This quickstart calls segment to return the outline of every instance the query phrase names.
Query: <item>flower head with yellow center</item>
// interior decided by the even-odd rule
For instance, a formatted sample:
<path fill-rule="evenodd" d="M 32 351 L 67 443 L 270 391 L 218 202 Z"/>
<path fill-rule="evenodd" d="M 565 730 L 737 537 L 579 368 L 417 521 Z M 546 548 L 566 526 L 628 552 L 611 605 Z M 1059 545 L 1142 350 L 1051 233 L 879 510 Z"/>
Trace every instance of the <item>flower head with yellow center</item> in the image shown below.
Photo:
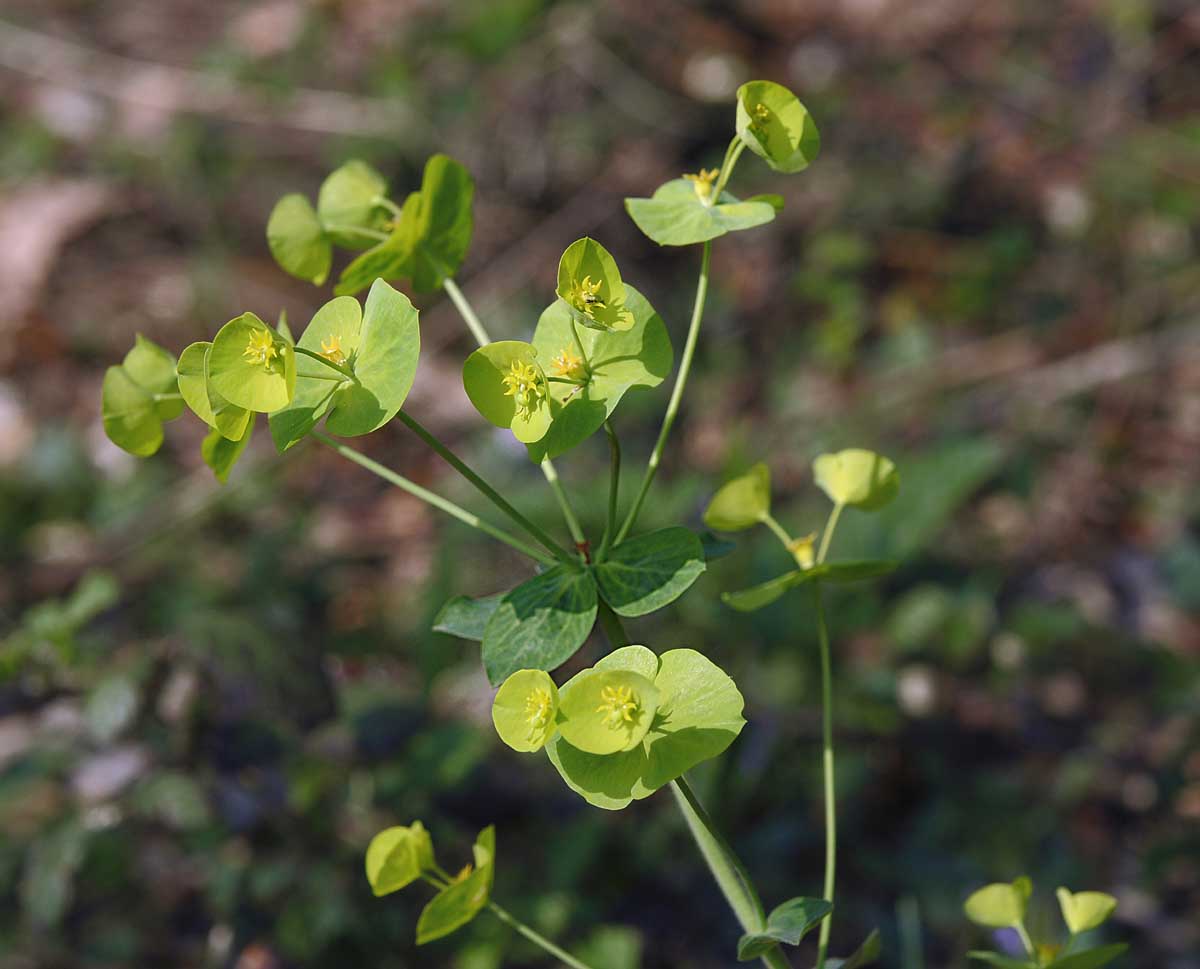
<path fill-rule="evenodd" d="M 596 712 L 605 714 L 605 723 L 610 727 L 616 728 L 634 723 L 639 705 L 631 687 L 625 685 L 615 686 L 604 686 L 601 692 L 601 704 L 597 707 Z"/>
<path fill-rule="evenodd" d="M 578 378 L 583 376 L 583 370 L 584 366 L 582 358 L 573 352 L 570 347 L 563 347 L 555 357 L 552 362 L 556 376 L 570 378 Z"/>
<path fill-rule="evenodd" d="M 693 183 L 694 190 L 698 198 L 703 202 L 708 203 L 711 199 L 715 183 L 720 173 L 718 169 L 702 169 L 697 174 L 683 174 L 684 179 Z"/>
<path fill-rule="evenodd" d="M 525 706 L 526 719 L 529 725 L 529 738 L 532 739 L 542 733 L 549 721 L 554 705 L 549 691 L 541 688 L 536 688 L 527 695 Z"/>
<path fill-rule="evenodd" d="M 256 328 L 251 331 L 246 348 L 243 352 L 243 356 L 248 362 L 259 363 L 268 368 L 279 353 L 274 337 L 269 330 Z"/>
<path fill-rule="evenodd" d="M 760 127 L 765 126 L 771 117 L 771 112 L 764 104 L 758 103 L 753 110 L 753 124 Z"/>
<path fill-rule="evenodd" d="M 343 365 L 347 362 L 347 358 L 341 345 L 341 339 L 340 335 L 333 335 L 326 339 L 322 339 L 321 344 L 321 356 L 333 363 L 339 365 Z"/>
<path fill-rule="evenodd" d="M 512 360 L 509 372 L 503 375 L 504 395 L 513 397 L 519 414 L 527 419 L 546 397 L 545 381 L 538 369 L 531 363 L 519 360 Z"/>
<path fill-rule="evenodd" d="M 602 285 L 601 279 L 593 282 L 589 274 L 575 285 L 570 294 L 570 302 L 578 310 L 592 317 L 595 310 L 604 309 L 606 304 L 599 296 L 599 291 Z"/>

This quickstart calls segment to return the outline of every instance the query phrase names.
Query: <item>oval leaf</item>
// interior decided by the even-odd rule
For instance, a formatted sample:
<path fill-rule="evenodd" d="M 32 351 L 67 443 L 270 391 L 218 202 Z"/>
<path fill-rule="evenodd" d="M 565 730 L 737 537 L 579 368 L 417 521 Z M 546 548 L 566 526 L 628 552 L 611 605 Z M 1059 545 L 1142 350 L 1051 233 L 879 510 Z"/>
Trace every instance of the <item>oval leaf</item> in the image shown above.
<path fill-rule="evenodd" d="M 284 407 L 291 399 L 295 388 L 296 370 L 293 347 L 272 330 L 252 313 L 246 313 L 224 325 L 215 336 L 209 354 L 208 370 L 210 387 L 232 404 L 252 411 L 267 413 Z"/>
<path fill-rule="evenodd" d="M 738 946 L 738 961 L 749 961 L 762 955 L 778 942 L 796 946 L 809 931 L 820 923 L 832 911 L 833 905 L 824 899 L 797 897 L 781 904 L 768 915 L 764 932 L 743 935 Z"/>
<path fill-rule="evenodd" d="M 622 331 L 631 329 L 635 323 L 632 313 L 626 305 L 626 290 L 615 261 L 607 249 L 593 239 L 585 237 L 571 244 L 561 256 L 558 271 L 557 294 L 567 304 L 576 323 L 588 328 L 606 331 Z"/>
<path fill-rule="evenodd" d="M 419 878 L 423 871 L 433 868 L 434 861 L 432 843 L 429 835 L 420 821 L 414 821 L 412 825 L 391 827 L 377 834 L 368 847 L 365 859 L 366 876 L 374 894 L 378 897 L 400 890 Z"/>
<path fill-rule="evenodd" d="M 979 925 L 990 928 L 1009 928 L 1020 924 L 1024 919 L 1028 897 L 1017 884 L 994 883 L 977 890 L 964 902 L 964 911 L 969 919 Z"/>
<path fill-rule="evenodd" d="M 465 596 L 456 596 L 447 601 L 435 616 L 432 627 L 433 631 L 444 633 L 465 639 L 477 641 L 482 640 L 487 623 L 498 607 L 504 593 L 480 598 L 472 598 Z"/>
<path fill-rule="evenodd" d="M 1065 923 L 1072 934 L 1077 934 L 1089 931 L 1102 925 L 1115 911 L 1118 901 L 1110 894 L 1092 891 L 1073 893 L 1061 886 L 1056 892 Z"/>
<path fill-rule="evenodd" d="M 310 202 L 303 195 L 292 193 L 281 198 L 272 210 L 267 227 L 267 237 L 270 250 L 279 266 L 293 276 L 322 286 L 328 275 L 332 259 L 332 246 Z"/>
<path fill-rule="evenodd" d="M 703 520 L 708 527 L 721 531 L 736 531 L 745 529 L 762 522 L 769 516 L 771 503 L 770 488 L 770 472 L 766 464 L 759 462 L 744 474 L 723 485 L 714 496 L 704 513 Z"/>
<path fill-rule="evenodd" d="M 769 202 L 752 200 L 742 201 L 724 191 L 718 204 L 709 206 L 700 198 L 692 182 L 681 178 L 660 185 L 651 198 L 626 198 L 625 205 L 627 212 L 644 234 L 659 245 L 680 246 L 704 242 L 731 232 L 752 228 L 773 221 L 777 209 Z"/>
<path fill-rule="evenodd" d="M 519 752 L 531 752 L 541 749 L 557 729 L 556 720 L 559 707 L 559 691 L 547 672 L 536 670 L 520 670 L 508 677 L 500 688 L 493 702 L 492 717 L 497 733 L 505 744 Z"/>
<path fill-rule="evenodd" d="M 353 159 L 339 167 L 324 180 L 318 193 L 317 216 L 335 244 L 347 249 L 365 249 L 374 245 L 370 237 L 359 233 L 337 231 L 336 226 L 360 227 L 378 231 L 388 220 L 387 210 L 380 207 L 378 200 L 386 193 L 387 185 L 382 175 L 363 160 Z"/>
<path fill-rule="evenodd" d="M 850 505 L 866 510 L 875 510 L 889 503 L 899 491 L 899 477 L 894 463 L 885 457 L 863 449 L 847 449 L 836 453 L 819 455 L 813 462 L 814 480 L 835 504 Z"/>
<path fill-rule="evenodd" d="M 644 615 L 662 608 L 682 595 L 707 568 L 700 539 L 686 527 L 670 527 L 635 537 L 617 546 L 604 561 L 593 567 L 601 597 L 621 616 L 634 617 Z"/>
<path fill-rule="evenodd" d="M 820 137 L 815 124 L 804 106 L 789 89 L 773 82 L 761 80 L 743 84 L 737 91 L 736 131 L 743 143 L 775 170 L 786 173 L 800 172 L 814 160 L 820 148 Z"/>
<path fill-rule="evenodd" d="M 532 345 L 519 341 L 499 341 L 480 348 L 468 357 L 463 368 L 463 383 L 468 396 L 480 414 L 496 426 L 510 428 L 519 441 L 530 443 L 540 440 L 549 429 L 552 419 L 549 401 L 549 385 L 538 361 L 537 351 Z"/>
<path fill-rule="evenodd" d="M 1099 969 L 1125 953 L 1129 947 L 1124 943 L 1115 943 L 1076 953 L 1062 957 L 1050 963 L 1047 969 Z"/>
<path fill-rule="evenodd" d="M 489 826 L 477 838 L 473 849 L 475 871 L 444 889 L 427 904 L 419 917 L 416 933 L 417 944 L 421 945 L 445 936 L 471 921 L 488 902 L 494 876 L 495 844 L 494 828 Z"/>
<path fill-rule="evenodd" d="M 201 443 L 201 454 L 203 459 L 221 483 L 226 483 L 233 468 L 245 450 L 251 438 L 254 426 L 252 420 L 247 424 L 241 440 L 231 440 L 214 427 Z"/>
<path fill-rule="evenodd" d="M 596 586 L 591 574 L 581 567 L 564 564 L 555 567 L 523 583 L 505 595 L 485 628 L 482 644 L 482 658 L 489 681 L 494 685 L 500 684 L 513 673 L 522 669 L 552 670 L 570 658 L 585 641 L 593 626 L 597 609 Z"/>
<path fill-rule="evenodd" d="M 650 728 L 659 700 L 658 692 L 652 681 L 636 672 L 617 669 L 592 669 L 572 678 L 569 690 L 564 690 L 559 708 L 561 713 L 559 731 L 564 740 L 576 748 L 591 754 L 604 755 L 630 750 L 640 743 Z"/>

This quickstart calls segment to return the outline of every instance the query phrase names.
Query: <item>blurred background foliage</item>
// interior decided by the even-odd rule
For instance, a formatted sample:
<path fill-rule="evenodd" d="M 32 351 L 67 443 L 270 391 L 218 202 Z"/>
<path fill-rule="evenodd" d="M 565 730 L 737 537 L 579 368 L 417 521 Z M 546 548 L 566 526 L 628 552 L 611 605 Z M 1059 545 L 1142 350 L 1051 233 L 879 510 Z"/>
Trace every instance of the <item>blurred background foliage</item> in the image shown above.
<path fill-rule="evenodd" d="M 546 963 L 493 919 L 417 953 L 412 942 L 418 895 L 372 900 L 360 864 L 376 829 L 422 817 L 451 864 L 485 823 L 499 826 L 499 900 L 607 969 L 731 966 L 736 928 L 664 795 L 612 815 L 587 808 L 541 760 L 516 757 L 494 738 L 476 646 L 430 633 L 430 618 L 450 594 L 498 592 L 526 566 L 329 454 L 302 447 L 279 459 L 263 434 L 224 489 L 201 464 L 196 422 L 172 425 L 163 454 L 139 464 L 105 442 L 98 418 L 100 376 L 140 332 L 177 349 L 246 309 L 303 323 L 328 295 L 287 278 L 272 264 L 262 232 L 273 201 L 356 155 L 380 168 L 402 197 L 435 149 L 462 159 L 478 180 L 476 237 L 461 282 L 496 335 L 526 338 L 552 294 L 558 253 L 577 236 L 596 234 L 682 339 L 699 254 L 654 248 L 625 217 L 620 199 L 719 160 L 732 128 L 734 87 L 759 75 L 793 86 L 819 120 L 825 152 L 805 175 L 777 178 L 747 155 L 731 188 L 783 193 L 787 206 L 775 224 L 719 242 L 697 374 L 642 526 L 698 520 L 715 486 L 761 457 L 771 462 L 785 525 L 802 534 L 824 519 L 807 467 L 818 451 L 854 443 L 893 455 L 904 473 L 901 498 L 878 519 L 847 512 L 833 554 L 882 553 L 905 561 L 894 577 L 833 594 L 844 829 L 835 953 L 881 926 L 888 968 L 959 967 L 983 940 L 959 913 L 970 889 L 1028 872 L 1039 886 L 1033 926 L 1051 930 L 1055 885 L 1112 890 L 1122 903 L 1110 934 L 1134 943 L 1129 968 L 1200 967 L 1200 12 L 1186 0 L 1079 0 L 982 4 L 961 0 L 549 2 L 545 0 L 4 0 L 0 35 L 0 967 L 500 967 Z M 751 724 L 731 751 L 695 779 L 771 903 L 820 889 L 821 832 L 813 616 L 802 594 L 747 618 L 724 609 L 717 594 L 778 573 L 782 554 L 768 534 L 748 536 L 670 611 L 632 626 L 639 641 L 704 649 L 737 678 Z M 459 366 L 471 344 L 450 305 L 423 300 L 423 362 L 408 406 L 551 528 L 559 528 L 541 481 L 506 433 L 483 427 L 461 393 Z M 409 434 L 389 427 L 367 442 L 373 455 L 478 507 Z M 593 531 L 603 516 L 604 443 L 594 439 L 561 464 Z M 667 390 L 629 400 L 618 415 L 632 488 Z"/>

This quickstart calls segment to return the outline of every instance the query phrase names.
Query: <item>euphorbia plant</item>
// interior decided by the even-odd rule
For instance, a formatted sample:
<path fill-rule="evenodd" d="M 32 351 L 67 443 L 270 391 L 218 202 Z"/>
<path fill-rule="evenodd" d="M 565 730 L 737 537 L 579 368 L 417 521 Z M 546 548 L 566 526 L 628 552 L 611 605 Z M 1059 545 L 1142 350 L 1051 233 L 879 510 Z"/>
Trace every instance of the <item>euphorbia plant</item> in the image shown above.
<path fill-rule="evenodd" d="M 640 230 L 662 246 L 702 246 L 694 304 L 677 365 L 669 327 L 644 295 L 623 277 L 613 255 L 596 239 L 579 239 L 560 256 L 555 291 L 528 339 L 495 341 L 454 281 L 471 237 L 473 182 L 463 166 L 441 154 L 428 160 L 420 188 L 395 202 L 382 175 L 362 161 L 349 161 L 326 178 L 315 203 L 294 193 L 279 200 L 267 225 L 269 247 L 283 270 L 319 286 L 326 283 L 336 249 L 360 250 L 339 274 L 334 296 L 295 337 L 284 318 L 273 326 L 248 311 L 175 357 L 140 336 L 124 362 L 106 372 L 102 420 L 113 442 L 145 457 L 161 447 L 164 425 L 188 407 L 209 429 L 202 456 L 222 481 L 237 462 L 261 413 L 280 453 L 307 437 L 530 558 L 534 572 L 512 588 L 479 600 L 458 596 L 441 608 L 435 629 L 480 642 L 483 672 L 496 691 L 492 718 L 501 740 L 519 752 L 544 752 L 569 788 L 594 806 L 615 811 L 667 787 L 744 930 L 736 955 L 777 968 L 790 965 L 783 950 L 820 925 L 817 968 L 826 967 L 836 859 L 831 656 L 821 599 L 822 584 L 881 575 L 890 563 L 826 561 L 841 510 L 878 508 L 895 493 L 898 479 L 890 460 L 854 449 L 818 458 L 813 475 L 835 504 L 823 534 L 794 538 L 771 516 L 769 474 L 762 464 L 720 490 L 704 517 L 710 528 L 729 532 L 765 523 L 783 542 L 796 567 L 762 586 L 724 596 L 734 609 L 757 609 L 800 585 L 812 590 L 821 648 L 827 845 L 823 896 L 791 898 L 766 913 L 751 879 L 690 788 L 685 772 L 725 751 L 744 726 L 742 696 L 731 678 L 696 650 L 633 645 L 621 622 L 663 609 L 683 594 L 706 568 L 706 544 L 683 525 L 639 533 L 635 530 L 680 408 L 701 331 L 714 239 L 771 222 L 783 203 L 777 195 L 738 200 L 726 188 L 746 148 L 781 174 L 803 171 L 819 152 L 819 137 L 808 111 L 789 90 L 764 80 L 739 88 L 733 135 L 720 167 L 684 175 L 625 205 Z M 420 352 L 419 311 L 390 282 L 403 280 L 417 293 L 442 290 L 450 297 L 479 346 L 462 365 L 463 388 L 481 416 L 523 444 L 550 487 L 571 541 L 564 544 L 530 520 L 405 409 Z M 510 915 L 490 898 L 498 842 L 492 827 L 479 833 L 471 863 L 454 876 L 438 865 L 428 830 L 415 822 L 379 833 L 366 852 L 367 878 L 380 896 L 423 880 L 436 891 L 417 924 L 418 944 L 448 935 L 486 908 L 568 966 L 585 965 Z M 351 447 L 344 439 L 370 434 L 393 420 L 400 420 L 491 502 L 506 524 L 485 520 Z M 658 387 L 676 370 L 658 435 L 631 501 L 620 501 L 622 450 L 613 416 L 626 394 Z M 560 481 L 553 461 L 604 430 L 612 466 L 603 529 L 588 535 Z M 551 675 L 576 654 L 598 625 L 613 648 L 593 666 L 560 683 Z M 840 967 L 862 966 L 879 954 L 879 936 L 874 932 Z"/>

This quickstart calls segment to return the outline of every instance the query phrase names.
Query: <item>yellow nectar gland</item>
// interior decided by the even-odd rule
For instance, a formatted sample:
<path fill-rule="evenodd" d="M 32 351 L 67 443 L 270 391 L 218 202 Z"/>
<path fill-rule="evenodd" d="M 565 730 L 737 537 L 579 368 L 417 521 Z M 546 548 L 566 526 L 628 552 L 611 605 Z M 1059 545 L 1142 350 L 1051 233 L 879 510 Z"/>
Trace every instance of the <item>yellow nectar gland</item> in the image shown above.
<path fill-rule="evenodd" d="M 548 724 L 553 706 L 550 694 L 546 689 L 536 688 L 527 696 L 525 707 L 526 716 L 529 727 L 529 738 L 532 739 L 538 736 Z"/>
<path fill-rule="evenodd" d="M 582 376 L 583 366 L 583 359 L 572 352 L 569 347 L 564 347 L 552 361 L 556 376 L 573 378 Z"/>
<path fill-rule="evenodd" d="M 815 532 L 803 537 L 794 539 L 786 546 L 792 554 L 800 569 L 810 569 L 814 563 L 814 547 L 817 536 Z"/>
<path fill-rule="evenodd" d="M 347 359 L 341 345 L 341 339 L 340 335 L 333 335 L 328 340 L 324 339 L 321 342 L 321 356 L 333 363 L 339 365 L 344 365 Z"/>
<path fill-rule="evenodd" d="M 529 363 L 513 359 L 509 372 L 502 377 L 505 395 L 514 397 L 518 412 L 524 417 L 528 417 L 545 397 L 545 389 L 542 382 L 542 378 L 536 367 Z"/>
<path fill-rule="evenodd" d="M 271 333 L 265 329 L 253 329 L 250 335 L 247 346 L 242 355 L 247 361 L 260 363 L 265 367 L 270 367 L 270 362 L 278 356 L 278 349 Z"/>
<path fill-rule="evenodd" d="M 764 104 L 760 103 L 753 108 L 753 124 L 760 127 L 765 125 L 771 119 L 771 112 Z"/>
<path fill-rule="evenodd" d="M 593 282 L 589 274 L 576 285 L 571 294 L 571 303 L 579 310 L 591 316 L 596 309 L 604 309 L 606 304 L 598 295 L 603 281 Z"/>
<path fill-rule="evenodd" d="M 696 174 L 683 174 L 683 178 L 693 183 L 694 191 L 699 199 L 704 202 L 708 202 L 712 194 L 715 183 L 719 175 L 719 169 L 702 169 Z"/>
<path fill-rule="evenodd" d="M 608 726 L 614 728 L 632 724 L 639 707 L 639 703 L 634 696 L 631 688 L 627 686 L 605 686 L 601 692 L 601 704 L 596 711 L 606 713 L 605 721 Z"/>

